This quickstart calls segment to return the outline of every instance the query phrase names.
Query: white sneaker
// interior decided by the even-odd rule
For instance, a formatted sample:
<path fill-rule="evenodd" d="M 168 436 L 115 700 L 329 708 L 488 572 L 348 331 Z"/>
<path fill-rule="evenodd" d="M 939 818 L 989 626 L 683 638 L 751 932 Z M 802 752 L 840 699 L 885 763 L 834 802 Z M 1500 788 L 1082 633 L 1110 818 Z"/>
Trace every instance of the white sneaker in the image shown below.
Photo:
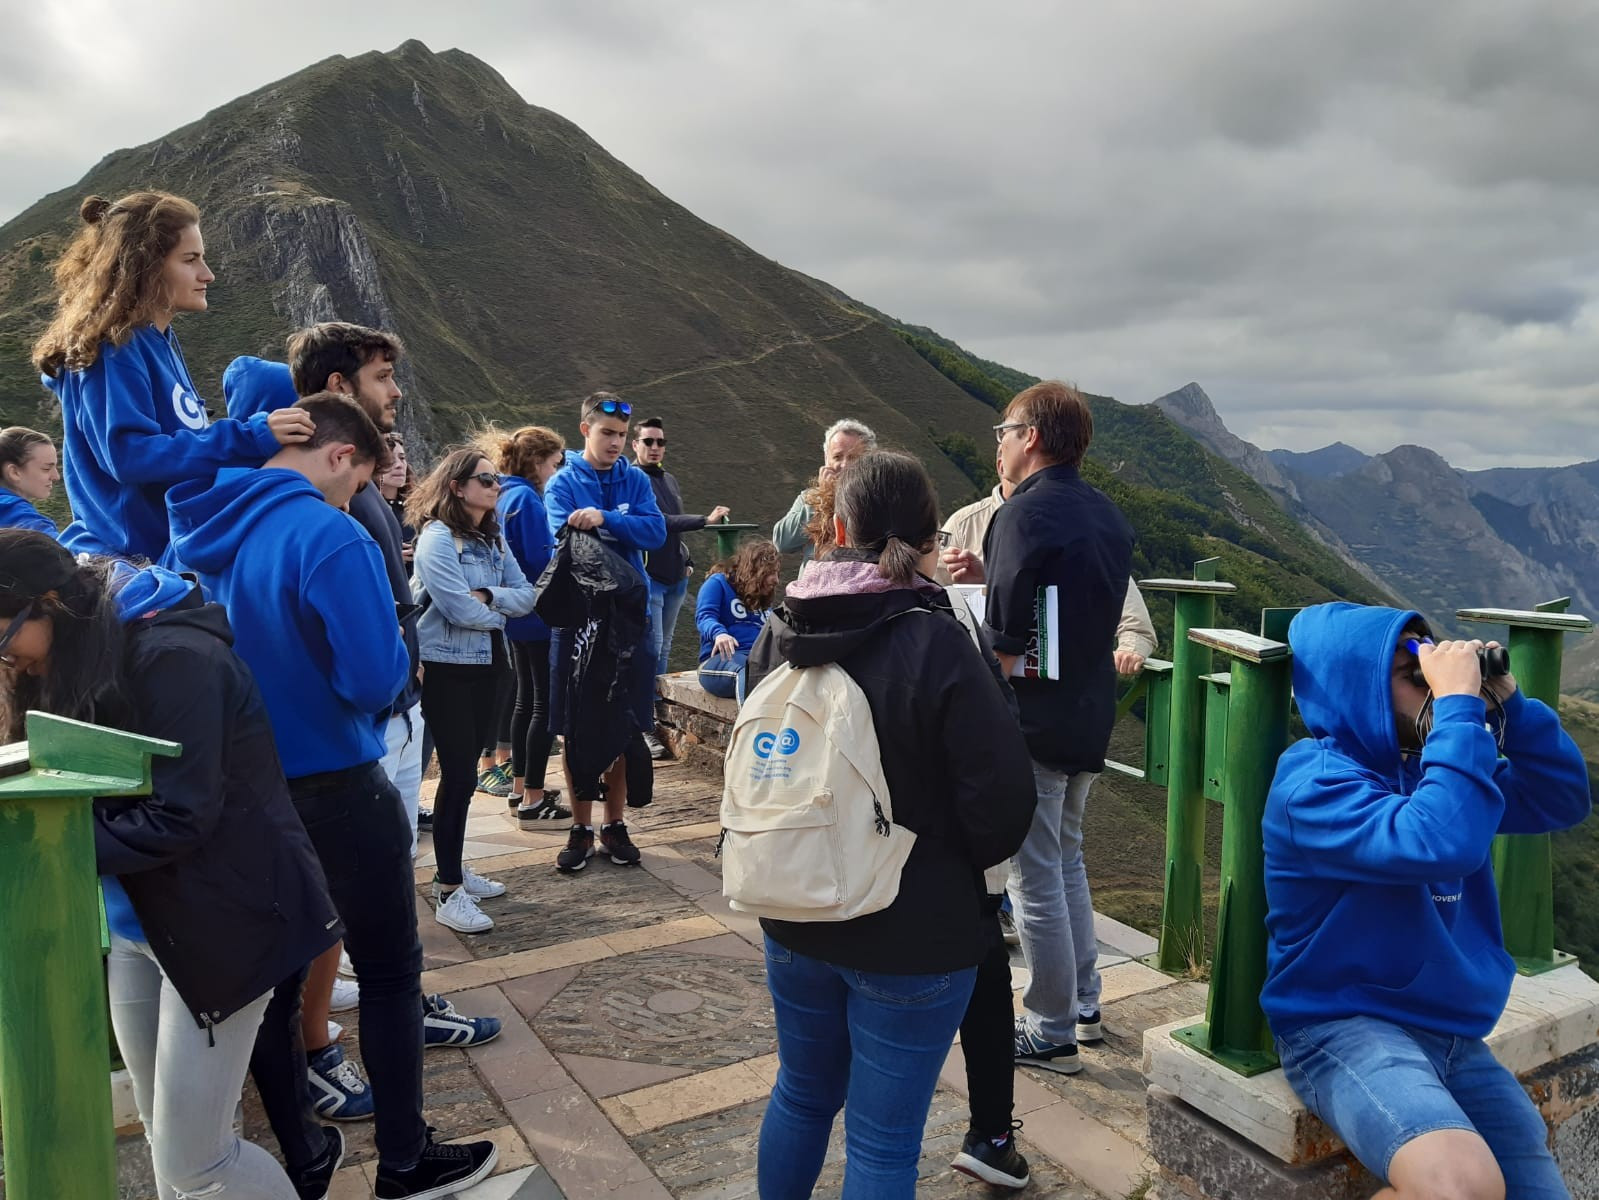
<path fill-rule="evenodd" d="M 329 1008 L 331 1012 L 342 1012 L 356 1009 L 359 1003 L 359 985 L 355 980 L 336 978 L 333 984 Z"/>
<path fill-rule="evenodd" d="M 506 893 L 506 886 L 498 881 L 492 881 L 477 874 L 468 867 L 463 865 L 462 872 L 462 889 L 476 899 L 496 898 Z"/>
<path fill-rule="evenodd" d="M 494 921 L 479 909 L 476 899 L 462 886 L 453 891 L 436 910 L 436 920 L 446 927 L 461 933 L 473 934 L 486 932 L 494 927 Z"/>
<path fill-rule="evenodd" d="M 329 1044 L 337 1042 L 342 1036 L 344 1030 L 341 1024 L 330 1019 L 327 1023 L 327 1033 Z"/>
<path fill-rule="evenodd" d="M 338 975 L 346 978 L 352 979 L 356 978 L 355 971 L 347 952 L 341 948 L 341 952 L 337 972 Z"/>

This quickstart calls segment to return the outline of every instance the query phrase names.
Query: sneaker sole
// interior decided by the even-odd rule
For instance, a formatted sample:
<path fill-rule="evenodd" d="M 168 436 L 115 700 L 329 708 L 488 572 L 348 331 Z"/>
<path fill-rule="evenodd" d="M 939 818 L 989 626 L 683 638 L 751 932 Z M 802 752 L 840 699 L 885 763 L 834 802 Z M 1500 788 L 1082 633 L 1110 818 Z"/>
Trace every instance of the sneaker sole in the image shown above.
<path fill-rule="evenodd" d="M 344 1123 L 353 1123 L 372 1120 L 375 1114 L 371 1111 L 356 1115 L 349 1115 L 341 1111 L 333 1113 L 323 1111 L 319 1109 L 315 1112 L 318 1119 Z"/>
<path fill-rule="evenodd" d="M 446 918 L 436 913 L 435 918 L 439 924 L 456 932 L 466 934 L 479 934 L 491 931 L 494 927 L 493 919 L 488 919 L 485 925 L 469 927 Z"/>
<path fill-rule="evenodd" d="M 503 1027 L 491 1035 L 477 1040 L 471 1040 L 432 1042 L 426 1040 L 426 1033 L 424 1032 L 424 1049 L 439 1048 L 464 1048 L 482 1046 L 497 1039 L 503 1031 Z"/>
<path fill-rule="evenodd" d="M 1018 1056 L 1013 1060 L 1017 1066 L 1031 1066 L 1049 1070 L 1056 1073 L 1067 1075 L 1073 1075 L 1079 1073 L 1082 1069 L 1082 1061 L 1076 1057 L 1048 1059 Z"/>
<path fill-rule="evenodd" d="M 1092 1024 L 1079 1023 L 1076 1027 L 1076 1036 L 1078 1045 L 1096 1043 L 1105 1041 L 1102 1023 L 1096 1022 Z"/>
<path fill-rule="evenodd" d="M 589 859 L 593 857 L 592 851 L 590 855 L 581 860 L 574 865 L 564 865 L 557 863 L 557 870 L 563 873 L 572 874 L 582 871 L 588 865 Z"/>
<path fill-rule="evenodd" d="M 442 1200 L 458 1192 L 466 1190 L 486 1178 L 492 1171 L 498 1160 L 498 1147 L 492 1147 L 489 1156 L 479 1168 L 470 1174 L 427 1190 L 406 1194 L 402 1200 Z"/>
<path fill-rule="evenodd" d="M 497 890 L 484 892 L 479 892 L 468 890 L 468 895 L 478 901 L 501 898 L 507 894 L 507 889 L 502 885 Z"/>
<path fill-rule="evenodd" d="M 641 859 L 631 859 L 619 858 L 612 854 L 607 854 L 607 856 L 612 863 L 621 866 L 641 866 Z"/>
<path fill-rule="evenodd" d="M 991 1185 L 1019 1189 L 1025 1188 L 1030 1183 L 1030 1175 L 1019 1178 L 1008 1175 L 962 1151 L 951 1164 L 953 1169 L 970 1177 Z"/>

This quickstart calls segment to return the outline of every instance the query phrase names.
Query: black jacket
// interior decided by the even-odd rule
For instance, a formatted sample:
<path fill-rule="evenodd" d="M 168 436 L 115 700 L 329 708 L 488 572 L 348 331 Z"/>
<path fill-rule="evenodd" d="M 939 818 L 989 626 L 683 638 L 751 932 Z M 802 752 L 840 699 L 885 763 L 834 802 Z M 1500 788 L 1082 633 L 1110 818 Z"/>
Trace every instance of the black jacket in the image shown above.
<path fill-rule="evenodd" d="M 751 689 L 783 660 L 800 667 L 836 661 L 863 691 L 871 709 L 896 822 L 918 833 L 894 903 L 880 912 L 842 922 L 761 922 L 768 935 L 787 948 L 840 966 L 896 974 L 932 973 L 974 967 L 987 952 L 982 869 L 1005 860 L 1021 845 L 1031 823 L 1036 797 L 1028 751 L 1001 687 L 970 638 L 948 610 L 947 598 L 906 590 L 789 600 L 772 614 L 748 658 L 748 682 Z"/>
<path fill-rule="evenodd" d="M 369 485 L 354 495 L 349 506 L 349 513 L 368 532 L 380 549 L 396 603 L 412 607 L 412 592 L 408 567 L 404 560 L 402 546 L 405 536 L 401 522 L 376 486 Z M 421 685 L 417 677 L 420 659 L 417 628 L 418 614 L 412 611 L 400 624 L 411 667 L 406 686 L 393 703 L 393 713 L 405 713 L 420 700 Z"/>
<path fill-rule="evenodd" d="M 198 588 L 176 605 L 129 624 L 126 666 L 131 712 L 117 724 L 133 732 L 182 743 L 180 758 L 154 758 L 151 796 L 95 800 L 95 837 L 98 871 L 119 877 L 159 964 L 201 1027 L 218 1023 L 265 993 L 339 940 L 343 931 L 309 838 L 291 803 L 266 711 L 252 674 L 232 650 L 232 634 L 222 607 L 204 603 Z"/>
<path fill-rule="evenodd" d="M 646 553 L 646 572 L 651 579 L 666 586 L 682 583 L 693 560 L 681 541 L 680 533 L 702 529 L 707 525 L 705 515 L 684 515 L 680 491 L 674 476 L 658 465 L 651 466 L 639 465 L 650 480 L 657 504 L 664 518 L 667 532 L 665 541 L 661 547 Z"/>
<path fill-rule="evenodd" d="M 600 777 L 639 731 L 653 727 L 654 658 L 646 646 L 648 586 L 631 564 L 593 533 L 562 526 L 553 556 L 537 582 L 536 613 L 560 634 L 554 641 L 564 658 L 557 658 L 552 686 L 560 692 L 556 702 L 565 741 L 564 755 L 576 799 L 597 799 Z"/>
<path fill-rule="evenodd" d="M 1058 465 L 1039 470 L 1022 482 L 995 513 L 984 540 L 983 557 L 988 581 L 985 622 L 994 650 L 1013 655 L 1024 653 L 1033 626 L 1037 589 L 1052 584 L 1058 586 L 1061 680 L 1012 679 L 1031 756 L 1046 765 L 1065 772 L 1101 772 L 1115 717 L 1115 636 L 1127 591 L 1134 532 L 1112 500 L 1082 480 L 1075 468 Z"/>

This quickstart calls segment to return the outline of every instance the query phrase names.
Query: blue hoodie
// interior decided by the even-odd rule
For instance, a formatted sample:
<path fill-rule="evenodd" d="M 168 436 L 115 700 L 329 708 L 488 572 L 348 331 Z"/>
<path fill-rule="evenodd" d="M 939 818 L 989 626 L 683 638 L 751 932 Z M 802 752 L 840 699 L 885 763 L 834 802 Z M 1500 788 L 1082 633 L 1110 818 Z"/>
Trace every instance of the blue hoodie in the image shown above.
<path fill-rule="evenodd" d="M 1515 965 L 1504 949 L 1490 849 L 1495 834 L 1545 832 L 1576 825 L 1588 815 L 1590 796 L 1584 760 L 1550 708 L 1517 692 L 1505 702 L 1504 759 L 1486 723 L 1486 704 L 1478 695 L 1436 698 L 1433 727 L 1420 754 L 1401 755 L 1391 689 L 1393 659 L 1402 631 L 1417 613 L 1333 602 L 1308 608 L 1295 618 L 1290 629 L 1296 704 L 1312 736 L 1290 746 L 1279 759 L 1263 823 L 1268 911 L 1268 978 L 1260 1002 L 1278 1037 L 1314 1022 L 1365 1015 L 1445 1035 L 1481 1038 L 1495 1025 L 1507 999 Z"/>
<path fill-rule="evenodd" d="M 174 572 L 154 566 L 140 570 L 120 561 L 112 567 L 111 585 L 114 590 L 118 616 L 124 624 L 169 607 L 188 596 L 195 585 Z M 142 942 L 147 940 L 127 894 L 116 876 L 108 875 L 101 878 L 108 927 L 112 933 L 131 941 Z"/>
<path fill-rule="evenodd" d="M 717 571 L 706 579 L 697 594 L 695 615 L 701 641 L 699 660 L 702 664 L 711 657 L 716 636 L 725 633 L 734 637 L 738 644 L 738 651 L 748 655 L 769 614 L 767 610 L 749 611 L 737 596 L 731 581 L 725 572 Z"/>
<path fill-rule="evenodd" d="M 290 780 L 381 760 L 385 752 L 384 727 L 392 702 L 405 686 L 411 668 L 395 614 L 395 601 L 378 545 L 353 518 L 329 504 L 305 476 L 286 468 L 224 469 L 211 480 L 196 480 L 174 487 L 169 498 L 174 550 L 225 608 L 235 636 L 235 650 L 256 676 L 271 722 L 285 774 Z"/>
<path fill-rule="evenodd" d="M 258 413 L 267 414 L 294 404 L 299 400 L 289 365 L 249 356 L 240 356 L 232 361 L 225 370 L 222 379 L 224 400 L 229 418 L 245 422 Z"/>
<path fill-rule="evenodd" d="M 603 511 L 606 522 L 594 532 L 629 562 L 644 577 L 644 551 L 659 549 L 666 541 L 666 527 L 648 475 L 621 457 L 607 472 L 599 473 L 581 453 L 568 454 L 565 463 L 546 487 L 544 498 L 552 538 L 558 534 L 572 512 L 589 506 Z"/>
<path fill-rule="evenodd" d="M 17 527 L 46 533 L 52 537 L 59 537 L 59 532 L 54 522 L 47 517 L 27 498 L 0 486 L 0 527 Z"/>
<path fill-rule="evenodd" d="M 229 419 L 211 423 L 186 366 L 174 331 L 142 326 L 120 348 L 104 342 L 94 365 L 43 379 L 62 404 L 64 484 L 75 519 L 61 534 L 61 542 L 72 552 L 161 559 L 170 543 L 165 494 L 174 483 L 213 476 L 220 467 L 258 465 L 279 449 L 262 413 L 243 423 Z"/>
<path fill-rule="evenodd" d="M 497 510 L 505 539 L 529 583 L 536 584 L 553 554 L 555 543 L 542 497 L 530 481 L 520 476 L 502 474 Z M 548 625 L 534 611 L 525 616 L 506 620 L 505 634 L 512 642 L 546 642 L 551 637 Z"/>

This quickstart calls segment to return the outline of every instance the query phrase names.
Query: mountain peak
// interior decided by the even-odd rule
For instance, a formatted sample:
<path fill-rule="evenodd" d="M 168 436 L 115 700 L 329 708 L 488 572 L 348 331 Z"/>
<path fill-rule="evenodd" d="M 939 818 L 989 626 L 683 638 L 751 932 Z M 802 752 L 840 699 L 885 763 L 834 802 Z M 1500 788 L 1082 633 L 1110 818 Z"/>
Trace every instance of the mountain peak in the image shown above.
<path fill-rule="evenodd" d="M 1176 419 L 1178 412 L 1190 420 L 1221 423 L 1219 416 L 1212 402 L 1200 384 L 1191 381 L 1182 387 L 1158 398 L 1154 403 Z"/>

